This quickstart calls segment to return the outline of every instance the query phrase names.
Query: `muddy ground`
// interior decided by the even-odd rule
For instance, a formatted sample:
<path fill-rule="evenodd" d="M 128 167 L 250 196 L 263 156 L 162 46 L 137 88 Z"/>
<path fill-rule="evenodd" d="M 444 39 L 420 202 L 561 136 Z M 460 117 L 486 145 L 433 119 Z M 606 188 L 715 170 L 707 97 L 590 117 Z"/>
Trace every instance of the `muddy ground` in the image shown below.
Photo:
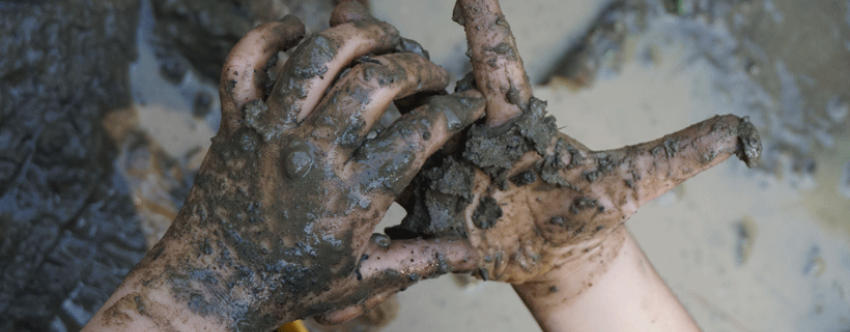
<path fill-rule="evenodd" d="M 77 1 L 7 2 L 0 3 L 0 125 L 0 233 L 3 237 L 0 247 L 0 330 L 78 330 L 147 250 L 127 183 L 113 166 L 118 151 L 100 124 L 103 117 L 113 110 L 131 107 L 128 66 L 136 57 L 135 34 L 139 3 L 126 0 L 102 1 Z"/>
<path fill-rule="evenodd" d="M 632 0 L 589 3 L 539 0 L 526 4 L 504 2 L 503 6 L 532 80 L 542 85 L 534 89 L 558 118 L 559 128 L 595 149 L 612 148 L 651 139 L 719 113 L 749 115 L 765 140 L 765 157 L 757 173 L 726 165 L 691 181 L 639 212 L 628 225 L 654 264 L 704 329 L 750 331 L 773 330 L 850 330 L 850 182 L 850 109 L 850 1 L 826 1 L 815 4 L 791 0 Z M 24 1 L 0 0 L 0 317 L 0 331 L 74 331 L 85 323 L 150 245 L 163 233 L 180 207 L 218 123 L 217 75 L 231 44 L 255 24 L 294 12 L 315 32 L 323 29 L 333 1 L 67 0 Z M 387 330 L 529 330 L 536 326 L 509 287 L 440 279 L 416 286 L 400 295 L 400 311 Z M 460 77 L 468 71 L 462 28 L 449 21 L 453 2 L 372 1 L 373 12 L 428 48 L 434 61 Z M 403 215 L 394 208 L 385 223 L 398 223 Z"/>

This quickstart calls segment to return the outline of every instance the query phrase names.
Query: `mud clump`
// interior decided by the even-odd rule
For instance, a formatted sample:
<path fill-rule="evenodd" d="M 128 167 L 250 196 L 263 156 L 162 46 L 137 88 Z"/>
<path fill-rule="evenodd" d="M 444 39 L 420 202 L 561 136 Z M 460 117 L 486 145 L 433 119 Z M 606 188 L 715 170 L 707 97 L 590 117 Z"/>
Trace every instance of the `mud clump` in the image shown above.
<path fill-rule="evenodd" d="M 387 234 L 394 238 L 412 238 L 424 235 L 428 236 L 439 235 L 455 235 L 466 236 L 465 223 L 462 213 L 472 201 L 472 189 L 474 178 L 474 171 L 468 166 L 451 156 L 440 156 L 430 158 L 421 172 L 415 177 L 410 188 L 412 192 L 409 200 L 408 213 L 399 225 L 386 230 Z"/>
<path fill-rule="evenodd" d="M 762 146 L 760 137 L 754 125 L 750 122 L 748 118 L 744 118 L 740 125 L 737 127 L 739 140 L 738 148 L 736 152 L 737 157 L 743 161 L 744 161 L 748 168 L 752 168 L 756 166 L 762 154 Z"/>
<path fill-rule="evenodd" d="M 503 213 L 496 200 L 491 197 L 483 197 L 480 201 L 478 206 L 473 213 L 473 222 L 478 228 L 487 229 L 493 227 L 497 221 L 503 214 Z"/>
<path fill-rule="evenodd" d="M 503 181 L 505 174 L 521 156 L 530 151 L 535 151 L 541 155 L 545 155 L 557 130 L 554 116 L 547 116 L 545 111 L 546 103 L 536 98 L 532 98 L 527 111 L 510 122 L 496 128 L 491 128 L 483 124 L 473 125 L 469 130 L 463 157 L 474 165 L 477 166 L 498 181 Z"/>
<path fill-rule="evenodd" d="M 431 157 L 410 185 L 407 197 L 402 202 L 408 212 L 400 225 L 386 230 L 387 234 L 394 238 L 429 237 L 439 235 L 467 235 L 464 212 L 473 201 L 472 191 L 475 179 L 475 168 L 480 169 L 491 178 L 493 183 L 503 188 L 509 185 L 509 181 L 518 186 L 528 185 L 540 179 L 555 184 L 570 185 L 557 174 L 557 169 L 566 167 L 560 160 L 560 153 L 546 155 L 557 132 L 555 118 L 546 114 L 544 101 L 532 97 L 526 111 L 510 122 L 496 128 L 489 127 L 482 123 L 474 124 L 461 135 L 464 142 L 450 151 L 445 149 Z M 475 226 L 484 229 L 492 227 L 503 213 L 497 202 L 492 197 L 483 197 L 479 201 L 472 217 Z M 508 172 L 523 155 L 532 151 L 548 158 L 533 169 L 515 174 L 508 179 Z M 556 151 L 568 151 L 565 142 L 557 141 Z"/>
<path fill-rule="evenodd" d="M 0 331 L 29 330 L 56 331 L 79 330 L 102 304 L 145 252 L 145 242 L 125 181 L 114 172 L 112 162 L 116 152 L 100 124 L 107 111 L 130 106 L 128 65 L 137 56 L 134 43 L 139 3 L 130 0 L 6 2 L 0 8 L 0 100 L 0 186 L 0 285 Z"/>

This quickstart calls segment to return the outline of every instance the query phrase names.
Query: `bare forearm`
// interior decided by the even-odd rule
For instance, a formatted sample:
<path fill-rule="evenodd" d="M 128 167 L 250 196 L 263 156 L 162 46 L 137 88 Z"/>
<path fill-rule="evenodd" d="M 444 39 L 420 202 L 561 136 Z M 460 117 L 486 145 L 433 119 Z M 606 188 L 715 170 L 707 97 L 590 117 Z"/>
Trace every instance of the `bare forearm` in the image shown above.
<path fill-rule="evenodd" d="M 544 331 L 700 331 L 685 309 L 659 276 L 634 240 L 624 228 L 597 249 L 600 260 L 589 260 L 590 263 L 577 270 L 557 269 L 548 273 L 546 282 L 515 285 L 515 289 L 526 304 Z M 617 240 L 622 241 L 622 246 L 618 245 Z M 604 259 L 610 257 L 609 262 Z"/>

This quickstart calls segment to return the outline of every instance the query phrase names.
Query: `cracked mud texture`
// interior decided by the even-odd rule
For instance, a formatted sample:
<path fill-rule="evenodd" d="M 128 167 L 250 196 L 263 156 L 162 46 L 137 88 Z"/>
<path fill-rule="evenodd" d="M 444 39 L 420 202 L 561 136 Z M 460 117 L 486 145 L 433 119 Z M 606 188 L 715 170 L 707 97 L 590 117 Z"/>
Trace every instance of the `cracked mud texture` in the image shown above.
<path fill-rule="evenodd" d="M 139 3 L 128 0 L 95 1 L 73 0 L 67 1 L 12 2 L 0 5 L 0 98 L 0 186 L 0 290 L 0 331 L 42 330 L 47 331 L 78 330 L 102 304 L 146 250 L 125 182 L 113 170 L 112 160 L 116 152 L 100 124 L 107 111 L 130 106 L 127 66 L 135 57 L 134 37 Z"/>

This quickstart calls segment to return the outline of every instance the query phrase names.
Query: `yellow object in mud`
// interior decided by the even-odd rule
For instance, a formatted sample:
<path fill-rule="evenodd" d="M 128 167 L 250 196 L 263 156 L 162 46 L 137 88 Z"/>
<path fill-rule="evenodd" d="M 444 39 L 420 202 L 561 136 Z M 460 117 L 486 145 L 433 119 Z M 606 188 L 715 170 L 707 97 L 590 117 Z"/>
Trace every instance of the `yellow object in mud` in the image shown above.
<path fill-rule="evenodd" d="M 309 332 L 309 331 L 301 320 L 298 320 L 291 322 L 279 327 L 276 331 L 279 332 Z"/>

